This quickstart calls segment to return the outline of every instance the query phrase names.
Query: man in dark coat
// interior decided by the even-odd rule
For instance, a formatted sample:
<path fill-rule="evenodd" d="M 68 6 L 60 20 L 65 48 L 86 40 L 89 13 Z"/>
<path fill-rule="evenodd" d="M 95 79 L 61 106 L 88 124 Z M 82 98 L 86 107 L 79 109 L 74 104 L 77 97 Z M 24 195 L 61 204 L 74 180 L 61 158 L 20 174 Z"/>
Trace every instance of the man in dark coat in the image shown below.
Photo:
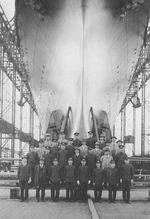
<path fill-rule="evenodd" d="M 22 162 L 20 166 L 19 165 L 18 174 L 19 184 L 21 192 L 21 198 L 20 196 L 22 203 L 23 201 L 28 199 L 28 184 L 31 180 L 31 177 L 29 165 L 27 165 L 27 157 L 23 157 L 22 160 Z"/>
<path fill-rule="evenodd" d="M 73 164 L 73 159 L 71 158 L 68 159 L 68 164 L 65 168 L 64 172 L 65 176 L 66 192 L 66 200 L 68 201 L 72 201 L 74 200 L 74 196 L 76 181 L 77 176 L 76 171 L 76 169 L 74 165 Z"/>
<path fill-rule="evenodd" d="M 80 133 L 76 132 L 74 134 L 73 146 L 75 147 L 79 147 L 83 144 L 82 143 L 79 139 L 79 134 Z"/>
<path fill-rule="evenodd" d="M 96 166 L 96 162 L 97 160 L 96 155 L 90 152 L 88 152 L 88 155 L 86 157 L 86 163 L 88 167 L 89 174 L 89 178 L 91 182 L 90 184 L 92 187 L 92 176 L 93 170 Z"/>
<path fill-rule="evenodd" d="M 93 180 L 94 190 L 95 201 L 101 201 L 102 192 L 104 180 L 104 175 L 102 167 L 101 169 L 101 164 L 99 160 L 97 160 L 96 164 L 96 168 L 94 168 L 92 176 Z"/>
<path fill-rule="evenodd" d="M 38 164 L 39 160 L 37 152 L 36 153 L 33 145 L 31 145 L 30 148 L 30 150 L 28 154 L 27 155 L 27 162 L 29 166 L 30 170 L 31 178 L 31 185 L 30 183 L 31 187 L 34 186 L 34 176 L 35 172 L 34 174 L 35 168 L 35 166 Z"/>
<path fill-rule="evenodd" d="M 67 164 L 67 156 L 66 143 L 64 142 L 62 142 L 60 147 L 62 148 L 58 151 L 58 160 L 61 170 L 61 179 L 63 185 L 64 183 L 64 169 Z"/>
<path fill-rule="evenodd" d="M 44 161 L 42 157 L 40 160 L 40 162 L 37 166 L 36 164 L 35 171 L 35 178 L 34 183 L 35 181 L 36 194 L 36 198 L 37 202 L 39 202 L 40 196 L 40 190 L 41 192 L 41 201 L 44 202 L 45 194 L 45 188 L 47 180 L 46 178 L 48 178 L 47 174 L 46 167 L 44 164 Z"/>
<path fill-rule="evenodd" d="M 81 161 L 83 158 L 80 153 L 80 149 L 78 148 L 75 149 L 75 154 L 73 156 L 73 163 L 77 170 L 77 172 L 80 165 L 81 165 Z"/>
<path fill-rule="evenodd" d="M 124 161 L 127 157 L 127 153 L 126 155 L 124 145 L 120 144 L 122 145 L 119 145 L 119 148 L 117 153 L 115 157 L 115 160 L 116 166 L 118 169 L 119 179 L 121 178 L 121 170 L 123 163 L 124 165 Z M 120 188 L 121 186 L 121 184 L 119 180 L 119 186 Z"/>
<path fill-rule="evenodd" d="M 109 202 L 115 202 L 116 198 L 117 189 L 119 182 L 118 170 L 115 166 L 115 162 L 112 160 L 110 163 L 110 167 L 107 172 L 107 187 L 109 191 Z"/>
<path fill-rule="evenodd" d="M 69 138 L 68 141 L 68 143 L 66 147 L 67 153 L 67 158 L 73 157 L 75 149 L 75 147 L 73 145 L 73 138 Z"/>
<path fill-rule="evenodd" d="M 81 199 L 83 202 L 87 200 L 87 196 L 88 184 L 90 182 L 89 179 L 89 175 L 88 166 L 86 164 L 86 160 L 83 158 L 81 162 L 81 165 L 78 170 L 78 179 L 77 183 L 79 184 L 80 188 Z"/>
<path fill-rule="evenodd" d="M 50 166 L 49 173 L 49 180 L 51 188 L 51 199 L 54 201 L 58 201 L 59 199 L 60 183 L 61 179 L 60 174 L 61 176 L 61 169 L 59 165 L 58 166 L 58 161 L 56 157 L 53 161 L 53 166 Z"/>
<path fill-rule="evenodd" d="M 129 163 L 129 159 L 127 157 L 124 161 L 124 163 L 121 168 L 121 178 L 122 184 L 123 198 L 124 202 L 129 203 L 130 203 L 130 194 L 131 184 L 133 183 L 134 169 L 132 165 L 132 164 Z"/>
<path fill-rule="evenodd" d="M 89 148 L 90 149 L 94 149 L 95 148 L 96 138 L 93 137 L 93 133 L 94 132 L 90 131 L 88 133 L 89 136 L 86 140 L 86 144 Z"/>

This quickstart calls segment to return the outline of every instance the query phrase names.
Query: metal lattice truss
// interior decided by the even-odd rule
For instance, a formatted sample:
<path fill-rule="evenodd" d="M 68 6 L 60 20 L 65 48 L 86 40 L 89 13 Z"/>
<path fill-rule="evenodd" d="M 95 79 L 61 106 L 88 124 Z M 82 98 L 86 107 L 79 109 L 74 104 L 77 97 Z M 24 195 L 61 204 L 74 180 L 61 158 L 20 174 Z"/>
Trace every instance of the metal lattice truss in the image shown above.
<path fill-rule="evenodd" d="M 136 65 L 132 79 L 128 89 L 122 105 L 121 108 L 121 110 L 125 108 L 125 107 L 132 99 L 133 98 L 137 95 L 139 90 L 144 86 L 145 86 L 146 82 L 150 79 L 150 19 L 148 22 L 147 28 L 145 32 L 145 35 L 143 45 L 140 52 L 139 58 Z"/>
<path fill-rule="evenodd" d="M 21 95 L 31 106 L 33 110 L 37 113 L 36 106 L 35 106 L 31 90 L 29 83 L 28 71 L 27 70 L 23 59 L 24 55 L 24 53 L 22 49 L 17 45 L 17 39 L 15 31 L 14 26 L 9 23 L 5 14 L 0 4 L 0 68 L 5 72 L 8 77 L 16 87 L 21 94 Z"/>

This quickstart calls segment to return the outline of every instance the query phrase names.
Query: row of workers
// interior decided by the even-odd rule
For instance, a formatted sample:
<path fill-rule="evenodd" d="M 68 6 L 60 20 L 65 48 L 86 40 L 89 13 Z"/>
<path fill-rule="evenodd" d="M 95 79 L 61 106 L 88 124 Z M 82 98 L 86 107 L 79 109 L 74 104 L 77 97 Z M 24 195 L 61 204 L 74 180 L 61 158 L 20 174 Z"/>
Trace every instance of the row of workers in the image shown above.
<path fill-rule="evenodd" d="M 110 167 L 106 169 L 103 169 L 99 160 L 96 161 L 96 166 L 93 170 L 92 175 L 90 175 L 88 166 L 87 166 L 85 157 L 81 161 L 81 165 L 77 168 L 73 164 L 73 159 L 71 158 L 68 159 L 68 164 L 64 168 L 64 179 L 66 191 L 66 201 L 74 201 L 80 199 L 85 202 L 87 199 L 88 184 L 93 183 L 95 200 L 97 201 L 101 201 L 102 191 L 104 187 L 109 190 L 109 198 L 108 196 L 110 202 L 114 202 L 116 198 L 116 195 L 119 183 L 122 183 L 123 199 L 126 203 L 130 203 L 130 190 L 133 179 L 134 172 L 133 167 L 129 162 L 129 159 L 126 157 L 121 167 L 121 175 L 119 175 L 118 167 L 117 169 L 115 163 L 112 159 L 110 162 Z M 54 202 L 59 200 L 59 194 L 61 182 L 61 175 L 62 169 L 58 162 L 57 157 L 53 161 L 53 165 L 48 168 L 44 165 L 44 160 L 41 158 L 39 162 L 35 167 L 35 172 L 34 179 L 36 191 L 36 199 L 38 203 L 40 199 L 40 190 L 41 192 L 41 201 L 44 201 L 45 195 L 45 189 L 48 181 L 49 182 L 49 186 L 51 190 L 51 198 Z M 31 174 L 29 166 L 27 163 L 27 158 L 23 157 L 21 165 L 19 166 L 18 173 L 19 182 L 21 193 L 21 201 L 28 200 L 28 188 L 31 181 Z M 80 197 L 78 196 L 80 193 Z"/>

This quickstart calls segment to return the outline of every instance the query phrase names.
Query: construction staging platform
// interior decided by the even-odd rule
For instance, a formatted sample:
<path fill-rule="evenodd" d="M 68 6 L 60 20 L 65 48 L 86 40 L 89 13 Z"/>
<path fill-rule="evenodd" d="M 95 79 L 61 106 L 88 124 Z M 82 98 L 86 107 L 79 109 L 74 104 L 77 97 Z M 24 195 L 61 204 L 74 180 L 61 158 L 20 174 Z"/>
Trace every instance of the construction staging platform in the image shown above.
<path fill-rule="evenodd" d="M 61 197 L 59 202 L 52 202 L 50 199 L 50 191 L 46 189 L 46 194 L 45 203 L 41 202 L 37 203 L 35 199 L 35 190 L 30 190 L 29 195 L 30 197 L 28 202 L 23 203 L 16 199 L 9 199 L 10 190 L 6 188 L 2 188 L 0 191 L 0 218 L 3 219 L 35 219 L 33 218 L 40 219 L 82 219 L 87 219 L 94 218 L 91 214 L 90 210 L 89 202 L 83 203 L 79 201 L 75 202 L 65 202 L 65 190 L 61 190 L 60 197 Z M 136 217 L 136 219 L 150 219 L 150 207 L 149 209 L 150 202 L 148 199 L 148 195 L 147 191 L 133 190 L 131 193 L 131 204 L 125 204 L 122 200 L 122 193 L 119 191 L 117 194 L 117 198 L 115 203 L 110 204 L 107 199 L 108 195 L 108 191 L 104 191 L 102 197 L 102 203 L 93 203 L 98 215 L 98 218 L 103 219 L 131 219 Z M 88 191 L 91 196 L 93 199 L 93 191 Z"/>

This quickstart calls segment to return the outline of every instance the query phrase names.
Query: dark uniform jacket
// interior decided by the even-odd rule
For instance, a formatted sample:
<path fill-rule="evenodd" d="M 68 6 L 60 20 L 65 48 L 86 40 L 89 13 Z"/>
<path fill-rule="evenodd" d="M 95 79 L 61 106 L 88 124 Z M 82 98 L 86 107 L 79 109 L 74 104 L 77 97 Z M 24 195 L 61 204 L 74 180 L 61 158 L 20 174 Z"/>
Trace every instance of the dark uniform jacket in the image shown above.
<path fill-rule="evenodd" d="M 65 168 L 64 172 L 65 176 L 65 182 L 74 182 L 75 184 L 77 175 L 76 173 L 76 169 L 74 165 L 67 165 Z"/>
<path fill-rule="evenodd" d="M 35 174 L 34 181 L 36 189 L 39 185 L 45 186 L 47 182 L 48 174 L 46 170 L 46 166 L 44 164 L 43 167 L 40 167 L 39 163 L 37 166 L 36 164 L 35 170 Z"/>
<path fill-rule="evenodd" d="M 109 183 L 111 185 L 115 185 L 119 183 L 118 170 L 117 168 L 109 168 L 107 172 L 107 183 Z"/>
<path fill-rule="evenodd" d="M 82 143 L 79 139 L 75 139 L 74 141 L 73 139 L 73 146 L 75 147 L 79 147 L 83 144 Z"/>
<path fill-rule="evenodd" d="M 106 144 L 104 141 L 103 143 L 99 142 L 99 147 L 102 151 L 104 147 L 105 149 Z"/>
<path fill-rule="evenodd" d="M 130 164 L 123 164 L 121 170 L 121 177 L 123 181 L 131 181 L 129 180 L 133 179 L 134 171 L 134 169 L 132 165 Z"/>
<path fill-rule="evenodd" d="M 59 147 L 58 146 L 55 146 L 51 147 L 51 154 L 54 160 L 55 157 L 56 159 L 58 155 Z"/>
<path fill-rule="evenodd" d="M 49 180 L 54 183 L 57 182 L 58 182 L 62 179 L 60 177 L 61 171 L 61 167 L 58 165 L 54 166 L 50 166 L 49 171 Z"/>
<path fill-rule="evenodd" d="M 94 184 L 95 182 L 95 186 L 99 186 L 103 183 L 104 179 L 104 173 L 102 168 L 95 168 L 93 171 L 92 177 L 93 179 Z"/>
<path fill-rule="evenodd" d="M 81 161 L 83 158 L 79 153 L 79 156 L 74 155 L 73 158 L 73 163 L 76 168 L 77 168 L 81 165 Z"/>
<path fill-rule="evenodd" d="M 96 139 L 93 137 L 89 138 L 86 139 L 86 144 L 89 148 L 94 149 L 95 147 Z"/>
<path fill-rule="evenodd" d="M 67 164 L 67 150 L 60 150 L 58 153 L 58 157 L 59 165 L 62 166 L 66 166 Z"/>
<path fill-rule="evenodd" d="M 80 166 L 78 169 L 78 178 L 81 184 L 82 183 L 88 183 L 89 177 L 89 173 L 88 166 L 84 165 L 86 166 Z"/>
<path fill-rule="evenodd" d="M 22 166 L 24 165 L 20 165 L 18 171 L 18 177 L 19 181 L 28 181 L 30 177 L 30 169 L 28 165 Z"/>
<path fill-rule="evenodd" d="M 86 160 L 87 166 L 90 168 L 88 169 L 92 169 L 95 168 L 96 164 L 96 159 L 97 161 L 96 155 L 92 153 L 88 153 L 88 155 L 86 156 Z"/>
<path fill-rule="evenodd" d="M 39 158 L 38 159 L 38 154 L 34 151 L 30 152 L 27 154 L 27 161 L 30 167 L 31 166 L 36 166 L 34 165 L 38 164 Z"/>
<path fill-rule="evenodd" d="M 122 152 L 118 152 L 120 153 L 116 154 L 115 159 L 116 164 L 117 168 L 121 168 L 123 164 L 125 159 L 127 158 L 127 154 Z"/>
<path fill-rule="evenodd" d="M 47 167 L 48 166 L 52 165 L 53 161 L 53 157 L 52 154 L 48 153 L 50 154 L 45 154 L 44 157 L 44 163 Z"/>
<path fill-rule="evenodd" d="M 67 151 L 67 155 L 68 159 L 69 157 L 73 157 L 75 148 L 73 147 L 75 146 L 69 145 L 68 145 L 66 149 Z"/>

